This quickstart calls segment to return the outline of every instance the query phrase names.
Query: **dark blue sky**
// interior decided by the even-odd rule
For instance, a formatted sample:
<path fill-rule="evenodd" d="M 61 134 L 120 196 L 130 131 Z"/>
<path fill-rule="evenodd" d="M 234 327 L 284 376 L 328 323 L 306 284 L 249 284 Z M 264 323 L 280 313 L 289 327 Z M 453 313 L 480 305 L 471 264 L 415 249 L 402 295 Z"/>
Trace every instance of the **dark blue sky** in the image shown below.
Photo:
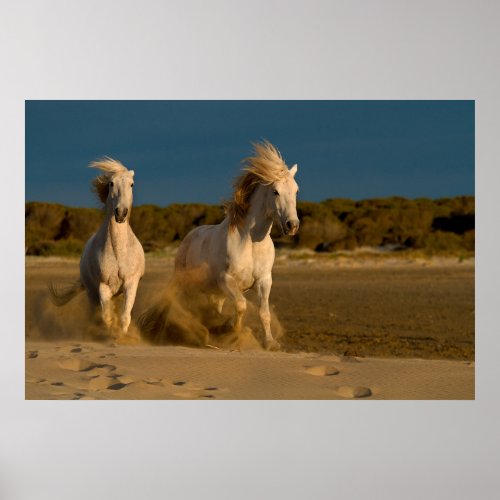
<path fill-rule="evenodd" d="M 266 138 L 278 146 L 289 166 L 297 162 L 299 166 L 298 180 L 301 200 L 318 201 L 332 197 L 359 199 L 398 195 L 408 197 L 439 197 L 474 194 L 474 101 L 26 101 L 26 200 L 55 202 L 75 206 L 97 206 L 90 189 L 90 181 L 96 172 L 86 167 L 90 161 L 106 155 L 116 158 L 135 171 L 135 204 L 153 203 L 163 206 L 176 202 L 219 203 L 231 194 L 231 182 L 240 169 L 240 161 L 251 153 L 250 142 Z"/>

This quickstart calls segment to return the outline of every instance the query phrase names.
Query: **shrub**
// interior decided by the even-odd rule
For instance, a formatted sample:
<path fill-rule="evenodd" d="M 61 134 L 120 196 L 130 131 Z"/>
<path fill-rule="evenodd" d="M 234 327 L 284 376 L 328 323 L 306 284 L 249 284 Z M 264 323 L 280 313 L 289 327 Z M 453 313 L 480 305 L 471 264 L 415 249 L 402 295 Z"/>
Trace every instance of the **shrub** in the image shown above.
<path fill-rule="evenodd" d="M 447 232 L 440 231 L 436 231 L 428 234 L 424 239 L 423 247 L 431 252 L 456 251 L 465 249 L 463 238 L 456 234 Z"/>
<path fill-rule="evenodd" d="M 475 243 L 474 197 L 464 196 L 434 200 L 423 198 L 413 200 L 397 197 L 356 201 L 344 199 L 330 199 L 320 203 L 299 201 L 297 210 L 301 224 L 300 232 L 293 238 L 282 236 L 279 228 L 274 224 L 272 235 L 277 245 L 283 245 L 330 251 L 341 249 L 353 249 L 359 246 L 402 245 L 411 248 L 427 249 L 432 252 L 445 251 L 453 252 L 474 251 Z M 91 234 L 97 230 L 104 217 L 103 211 L 98 209 L 65 207 L 57 204 L 31 202 L 25 204 L 25 221 L 26 253 L 32 255 L 62 255 L 79 254 Z M 173 243 L 183 239 L 192 229 L 202 224 L 217 224 L 224 219 L 223 207 L 203 204 L 175 204 L 165 207 L 146 205 L 134 207 L 131 214 L 131 225 L 146 251 L 158 251 Z"/>

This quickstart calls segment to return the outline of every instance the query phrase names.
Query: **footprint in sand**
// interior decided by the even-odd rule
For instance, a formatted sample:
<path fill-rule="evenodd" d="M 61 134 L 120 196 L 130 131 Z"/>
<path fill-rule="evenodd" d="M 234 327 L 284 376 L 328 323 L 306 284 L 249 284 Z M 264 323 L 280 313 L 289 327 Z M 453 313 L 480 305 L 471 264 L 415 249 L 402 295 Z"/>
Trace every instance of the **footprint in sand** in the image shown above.
<path fill-rule="evenodd" d="M 91 391 L 110 390 L 119 390 L 125 387 L 135 381 L 132 378 L 124 376 L 106 375 L 98 374 L 91 377 L 85 381 L 81 387 L 78 387 L 83 390 L 87 389 Z"/>
<path fill-rule="evenodd" d="M 31 377 L 27 376 L 25 380 L 26 383 L 35 384 L 48 384 L 50 383 L 47 379 L 43 378 L 35 377 Z"/>
<path fill-rule="evenodd" d="M 89 345 L 76 344 L 72 344 L 71 347 L 70 352 L 74 353 L 90 351 L 95 351 L 94 347 L 93 347 Z"/>
<path fill-rule="evenodd" d="M 112 390 L 114 391 L 122 389 L 128 385 L 134 382 L 134 380 L 128 377 L 123 376 L 105 375 L 100 374 L 91 377 L 79 388 L 83 390 L 87 389 L 91 391 Z"/>
<path fill-rule="evenodd" d="M 159 385 L 163 386 L 162 380 L 161 378 L 153 377 L 149 377 L 142 380 L 149 385 Z"/>
<path fill-rule="evenodd" d="M 173 385 L 183 388 L 180 391 L 173 393 L 173 396 L 180 397 L 186 399 L 216 399 L 216 395 L 212 392 L 220 390 L 215 386 L 199 387 L 195 386 L 188 382 L 179 380 L 172 382 L 172 386 Z"/>
<path fill-rule="evenodd" d="M 72 400 L 95 400 L 95 397 L 93 397 L 84 392 L 75 392 L 74 391 Z"/>
<path fill-rule="evenodd" d="M 98 391 L 103 390 L 120 390 L 136 380 L 126 375 L 121 375 L 114 373 L 116 366 L 103 363 L 99 364 L 85 359 L 77 358 L 66 358 L 59 361 L 59 366 L 65 369 L 82 373 L 83 374 L 88 374 L 88 376 L 84 377 L 81 384 L 78 388 L 82 390 Z M 82 395 L 79 399 L 83 399 Z"/>
<path fill-rule="evenodd" d="M 200 394 L 200 398 L 210 399 L 214 399 L 217 397 L 212 393 L 208 393 L 210 394 Z M 209 386 L 211 387 L 206 387 L 202 390 L 207 391 L 217 391 L 218 389 L 218 388 L 214 386 Z"/>
<path fill-rule="evenodd" d="M 112 365 L 106 364 L 98 364 L 88 360 L 79 358 L 66 358 L 59 361 L 59 366 L 62 368 L 73 371 L 84 372 L 92 370 L 96 370 L 100 369 L 106 371 L 112 371 L 116 369 L 116 367 Z"/>
<path fill-rule="evenodd" d="M 100 355 L 99 358 L 113 357 L 117 355 L 114 353 L 106 353 L 108 354 Z"/>
<path fill-rule="evenodd" d="M 338 387 L 336 391 L 339 396 L 346 398 L 362 398 L 371 396 L 372 392 L 370 388 L 359 386 L 354 387 L 352 386 L 342 386 Z"/>
<path fill-rule="evenodd" d="M 115 376 L 114 374 L 114 379 L 119 382 L 127 385 L 132 383 L 137 381 L 136 380 L 136 379 L 130 376 L 126 375 L 116 374 Z"/>
<path fill-rule="evenodd" d="M 92 397 L 84 394 L 82 393 L 75 393 L 74 398 L 73 396 L 72 400 L 94 400 L 96 399 Z"/>
<path fill-rule="evenodd" d="M 107 387 L 108 390 L 112 390 L 117 391 L 115 390 L 120 390 L 127 386 L 128 384 L 117 382 Z"/>
<path fill-rule="evenodd" d="M 60 360 L 58 364 L 62 368 L 73 371 L 81 371 L 90 370 L 97 365 L 93 362 L 78 358 L 65 358 Z"/>
<path fill-rule="evenodd" d="M 115 378 L 103 375 L 95 375 L 90 378 L 87 382 L 85 387 L 81 387 L 82 389 L 85 388 L 92 391 L 106 389 L 115 382 Z"/>
<path fill-rule="evenodd" d="M 340 372 L 339 371 L 338 369 L 332 366 L 322 365 L 319 365 L 315 366 L 309 366 L 305 368 L 305 372 L 311 375 L 318 376 L 329 376 L 336 375 Z"/>

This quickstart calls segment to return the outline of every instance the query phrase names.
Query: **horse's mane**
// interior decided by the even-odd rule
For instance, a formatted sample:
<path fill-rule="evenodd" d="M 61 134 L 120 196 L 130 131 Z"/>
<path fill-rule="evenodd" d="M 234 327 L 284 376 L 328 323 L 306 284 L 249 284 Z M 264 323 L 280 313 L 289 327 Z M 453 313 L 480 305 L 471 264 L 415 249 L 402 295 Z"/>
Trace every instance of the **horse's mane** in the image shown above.
<path fill-rule="evenodd" d="M 100 160 L 94 161 L 88 166 L 91 168 L 96 168 L 104 172 L 104 173 L 93 179 L 92 184 L 92 189 L 102 203 L 106 202 L 109 192 L 109 182 L 112 174 L 128 172 L 128 169 L 119 161 L 106 156 Z"/>
<path fill-rule="evenodd" d="M 242 174 L 234 180 L 234 185 L 233 199 L 225 203 L 225 211 L 229 218 L 231 227 L 235 227 L 240 226 L 250 207 L 250 198 L 259 184 L 269 185 L 285 177 L 288 172 L 286 165 L 278 149 L 265 139 L 262 143 L 256 143 L 252 144 L 254 149 L 255 155 L 243 160 L 244 165 Z"/>

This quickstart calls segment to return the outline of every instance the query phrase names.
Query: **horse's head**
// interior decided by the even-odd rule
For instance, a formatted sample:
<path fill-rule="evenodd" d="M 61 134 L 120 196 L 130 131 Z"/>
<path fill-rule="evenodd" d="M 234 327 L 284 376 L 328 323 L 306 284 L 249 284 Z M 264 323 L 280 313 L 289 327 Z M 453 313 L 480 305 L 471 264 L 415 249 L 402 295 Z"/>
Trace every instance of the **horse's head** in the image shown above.
<path fill-rule="evenodd" d="M 112 175 L 109 179 L 109 188 L 108 199 L 111 206 L 112 212 L 117 223 L 122 223 L 126 221 L 131 211 L 133 196 L 133 190 L 134 180 L 133 182 L 134 171 L 128 170 L 125 172 L 120 172 Z"/>
<path fill-rule="evenodd" d="M 251 202 L 259 205 L 259 210 L 263 210 L 266 219 L 276 221 L 279 225 L 283 234 L 295 235 L 300 227 L 296 209 L 296 198 L 298 190 L 298 186 L 294 178 L 298 169 L 296 164 L 289 170 L 277 148 L 265 139 L 263 143 L 253 143 L 255 155 L 245 159 L 245 166 L 242 173 L 235 181 L 234 199 L 226 204 L 226 208 L 229 218 L 231 227 L 241 226 L 250 208 Z"/>
<path fill-rule="evenodd" d="M 134 183 L 133 179 L 134 175 L 134 171 L 128 169 L 118 161 L 108 157 L 106 157 L 101 160 L 93 162 L 88 166 L 101 170 L 103 173 L 95 178 L 92 183 L 94 190 L 101 201 L 106 204 L 115 219 L 116 223 L 124 223 L 130 215 L 133 198 L 132 190 Z"/>
<path fill-rule="evenodd" d="M 282 178 L 272 183 L 267 186 L 266 200 L 268 211 L 272 213 L 274 218 L 280 226 L 282 233 L 288 235 L 295 235 L 298 231 L 300 222 L 297 215 L 296 204 L 296 199 L 298 190 L 298 186 L 294 178 L 298 169 L 297 165 L 293 165 Z"/>

